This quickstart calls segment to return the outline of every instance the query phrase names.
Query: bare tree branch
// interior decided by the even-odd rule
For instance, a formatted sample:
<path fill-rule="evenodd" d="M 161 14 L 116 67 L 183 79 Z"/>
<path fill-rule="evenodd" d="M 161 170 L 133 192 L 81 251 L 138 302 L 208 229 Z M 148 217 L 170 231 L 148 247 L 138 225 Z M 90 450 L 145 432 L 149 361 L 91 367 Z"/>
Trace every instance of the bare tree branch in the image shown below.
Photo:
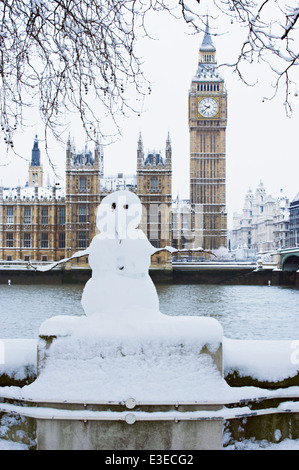
<path fill-rule="evenodd" d="M 142 62 L 136 51 L 136 44 L 140 37 L 149 36 L 146 24 L 149 13 L 166 12 L 186 22 L 193 33 L 203 32 L 206 25 L 206 11 L 199 0 L 2 0 L 0 4 L 0 124 L 3 136 L 8 148 L 13 149 L 15 133 L 23 128 L 25 111 L 38 105 L 40 115 L 45 126 L 45 139 L 49 130 L 57 140 L 63 140 L 66 115 L 78 114 L 88 139 L 95 139 L 97 135 L 111 138 L 120 131 L 120 118 L 134 112 L 141 113 L 140 104 L 151 89 L 143 74 Z M 292 72 L 299 62 L 298 41 L 295 36 L 299 14 L 299 8 L 296 0 L 212 0 L 219 14 L 214 31 L 220 35 L 223 15 L 238 23 L 246 33 L 246 38 L 240 42 L 239 56 L 229 65 L 245 83 L 250 84 L 242 67 L 244 63 L 264 62 L 268 64 L 276 79 L 273 85 L 275 94 L 279 86 L 285 86 L 286 106 L 291 112 L 290 89 L 292 82 Z M 107 120 L 111 125 L 111 129 L 105 124 Z M 136 99 L 132 101 L 132 91 Z"/>

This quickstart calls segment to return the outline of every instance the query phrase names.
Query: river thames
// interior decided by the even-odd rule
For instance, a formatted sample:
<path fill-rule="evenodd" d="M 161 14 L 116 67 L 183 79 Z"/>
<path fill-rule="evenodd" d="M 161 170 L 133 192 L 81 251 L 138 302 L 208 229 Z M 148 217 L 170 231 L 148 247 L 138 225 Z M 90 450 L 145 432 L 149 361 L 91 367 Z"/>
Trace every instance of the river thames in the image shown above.
<path fill-rule="evenodd" d="M 160 302 L 160 311 L 168 315 L 189 315 L 210 316 L 218 320 L 222 324 L 225 337 L 237 339 L 281 339 L 293 340 L 299 338 L 299 290 L 294 288 L 271 286 L 236 286 L 214 285 L 182 285 L 156 284 Z M 81 296 L 84 285 L 2 285 L 0 287 L 0 338 L 37 338 L 40 325 L 45 319 L 57 315 L 80 315 L 84 314 L 81 304 Z"/>

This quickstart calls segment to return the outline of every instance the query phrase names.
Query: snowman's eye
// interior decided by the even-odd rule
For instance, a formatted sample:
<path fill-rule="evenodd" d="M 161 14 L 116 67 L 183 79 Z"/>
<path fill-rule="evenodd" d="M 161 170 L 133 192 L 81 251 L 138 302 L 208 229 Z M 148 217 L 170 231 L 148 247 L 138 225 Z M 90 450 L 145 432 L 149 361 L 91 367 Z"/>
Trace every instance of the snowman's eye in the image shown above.
<path fill-rule="evenodd" d="M 113 210 L 116 209 L 116 203 L 112 203 L 112 206 L 111 206 Z"/>
<path fill-rule="evenodd" d="M 128 209 L 129 205 L 128 207 L 128 204 L 126 204 L 122 207 L 125 209 Z"/>

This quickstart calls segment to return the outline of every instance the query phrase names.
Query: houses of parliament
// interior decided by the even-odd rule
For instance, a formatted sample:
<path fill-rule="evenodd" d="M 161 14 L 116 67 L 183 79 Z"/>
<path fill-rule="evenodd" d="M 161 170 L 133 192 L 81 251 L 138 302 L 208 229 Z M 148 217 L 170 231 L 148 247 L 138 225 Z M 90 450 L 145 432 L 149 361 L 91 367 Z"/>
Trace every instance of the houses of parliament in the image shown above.
<path fill-rule="evenodd" d="M 141 133 L 137 142 L 137 173 L 129 179 L 121 175 L 111 178 L 104 177 L 104 158 L 102 145 L 97 141 L 93 152 L 86 147 L 82 152 L 76 151 L 69 136 L 66 148 L 66 164 L 65 187 L 56 186 L 50 187 L 45 184 L 40 150 L 37 135 L 34 141 L 26 186 L 13 188 L 0 187 L 0 259 L 7 262 L 14 261 L 46 262 L 59 260 L 70 256 L 76 251 L 87 248 L 96 233 L 96 210 L 101 201 L 109 192 L 120 189 L 128 189 L 135 192 L 140 199 L 143 209 L 140 227 L 155 247 L 172 246 L 179 249 L 189 249 L 201 247 L 205 250 L 212 250 L 227 245 L 227 227 L 225 194 L 226 186 L 225 163 L 226 159 L 225 142 L 227 115 L 227 99 L 224 82 L 217 69 L 216 50 L 207 26 L 199 51 L 198 68 L 190 87 L 188 99 L 189 105 L 188 117 L 190 136 L 190 156 L 186 160 L 186 165 L 190 164 L 190 201 L 172 200 L 172 149 L 170 135 L 166 136 L 164 152 L 145 151 Z M 160 264 L 165 261 L 163 251 L 152 260 L 153 264 Z"/>

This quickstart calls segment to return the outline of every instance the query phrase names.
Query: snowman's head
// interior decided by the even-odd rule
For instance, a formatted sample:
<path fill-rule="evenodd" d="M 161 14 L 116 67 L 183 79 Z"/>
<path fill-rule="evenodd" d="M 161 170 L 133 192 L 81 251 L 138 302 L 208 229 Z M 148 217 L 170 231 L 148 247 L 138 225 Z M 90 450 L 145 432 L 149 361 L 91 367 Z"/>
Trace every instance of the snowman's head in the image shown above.
<path fill-rule="evenodd" d="M 138 196 L 130 191 L 117 191 L 110 194 L 103 199 L 98 209 L 97 213 L 96 224 L 102 236 L 105 238 L 123 239 L 128 238 L 136 239 L 137 233 L 136 229 L 141 220 L 142 206 L 138 197 Z"/>

